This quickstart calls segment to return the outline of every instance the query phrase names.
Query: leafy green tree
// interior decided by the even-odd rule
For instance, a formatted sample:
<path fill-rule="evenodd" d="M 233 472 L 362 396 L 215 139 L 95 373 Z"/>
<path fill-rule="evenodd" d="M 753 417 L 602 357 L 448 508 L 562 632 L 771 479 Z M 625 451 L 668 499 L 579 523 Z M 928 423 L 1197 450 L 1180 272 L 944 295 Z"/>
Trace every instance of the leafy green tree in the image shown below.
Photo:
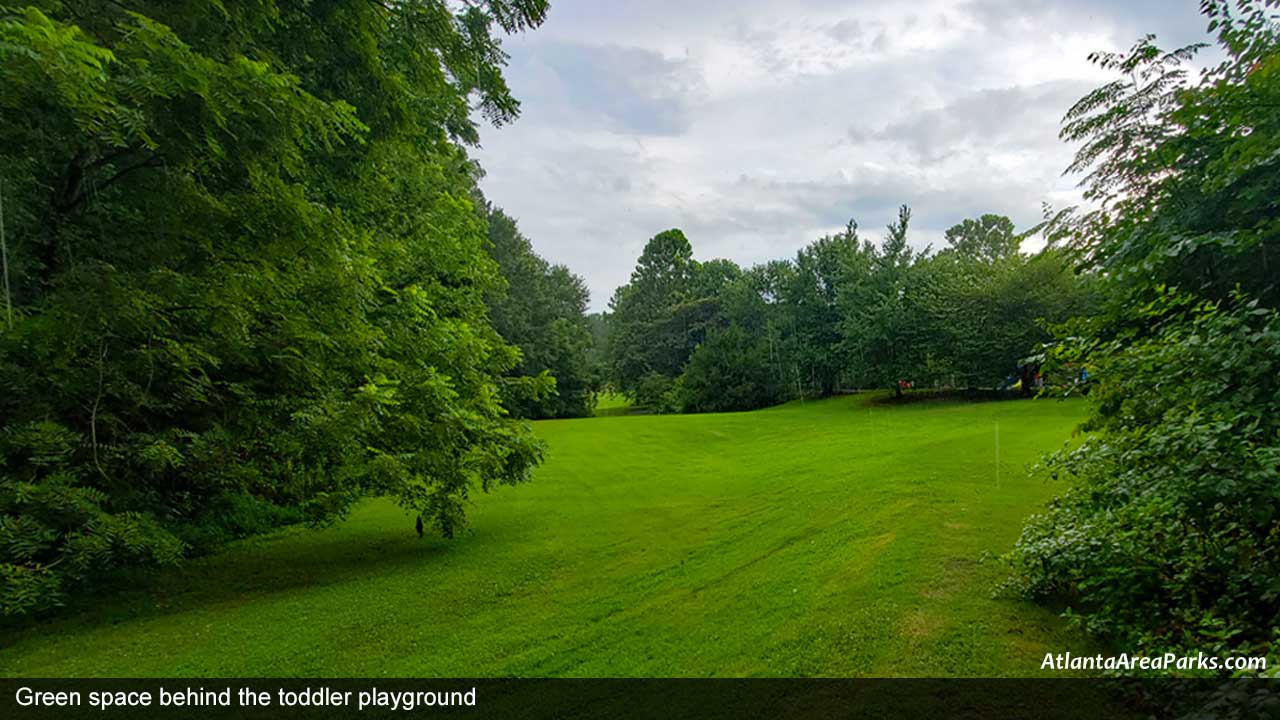
<path fill-rule="evenodd" d="M 1088 196 L 1107 203 L 1105 209 L 1062 221 L 1080 261 L 1103 272 L 1108 299 L 1099 315 L 1069 324 L 1056 358 L 1087 369 L 1098 385 L 1091 395 L 1090 433 L 1081 448 L 1048 458 L 1049 473 L 1074 479 L 1072 488 L 1043 515 L 1030 520 L 1012 554 L 1014 586 L 1034 597 L 1066 600 L 1077 623 L 1143 651 L 1194 650 L 1212 654 L 1273 654 L 1280 607 L 1278 587 L 1276 466 L 1280 453 L 1276 275 L 1271 266 L 1280 229 L 1276 205 L 1280 183 L 1280 135 L 1274 108 L 1280 99 L 1280 21 L 1272 3 L 1209 1 L 1201 3 L 1225 60 L 1192 85 L 1181 67 L 1195 47 L 1165 54 L 1146 37 L 1127 54 L 1096 54 L 1095 60 L 1121 77 L 1083 98 L 1068 114 L 1063 135 L 1083 143 L 1075 168 L 1088 170 Z"/>
<path fill-rule="evenodd" d="M 948 249 L 963 257 L 979 261 L 990 262 L 1010 257 L 1018 252 L 1022 240 L 1015 232 L 1013 223 L 1008 217 L 992 214 L 985 214 L 977 219 L 966 219 L 945 231 L 945 239 L 948 245 Z"/>
<path fill-rule="evenodd" d="M 741 268 L 731 260 L 717 258 L 696 264 L 693 276 L 691 291 L 693 297 L 698 298 L 718 297 L 727 287 L 742 277 L 743 273 Z"/>
<path fill-rule="evenodd" d="M 458 8 L 442 0 L 390 3 L 351 0 L 316 3 L 188 1 L 119 3 L 112 0 L 44 1 L 0 11 L 0 152 L 14 321 L 0 329 L 0 609 L 8 615 L 54 606 L 76 587 L 117 567 L 163 563 L 278 523 L 338 518 L 362 495 L 388 495 L 450 536 L 462 527 L 470 493 L 527 479 L 541 452 L 528 427 L 509 418 L 497 400 L 499 380 L 520 358 L 488 325 L 484 298 L 501 280 L 485 249 L 485 226 L 471 206 L 475 169 L 460 143 L 475 142 L 472 108 L 497 125 L 513 120 L 519 108 L 500 75 L 504 57 L 492 28 L 515 31 L 539 25 L 547 7 L 541 0 L 491 0 Z"/>
<path fill-rule="evenodd" d="M 1012 222 L 1002 216 L 984 215 L 980 221 L 966 220 L 947 231 L 950 247 L 932 256 L 918 259 L 913 269 L 916 279 L 908 296 L 929 373 L 936 385 L 970 388 L 995 388 L 1014 373 L 1020 361 L 1053 340 L 1049 327 L 1094 310 L 1091 275 L 1076 275 L 1070 256 L 1051 246 L 1032 256 L 1017 252 L 1023 236 L 1014 234 Z M 958 238 L 957 234 L 982 227 L 996 228 L 994 241 L 985 233 Z"/>
<path fill-rule="evenodd" d="M 785 398 L 785 379 L 778 367 L 768 332 L 768 309 L 752 276 L 744 275 L 719 290 L 717 323 L 709 329 L 686 363 L 677 388 L 679 409 L 685 412 L 716 412 L 750 410 L 775 404 Z"/>
<path fill-rule="evenodd" d="M 777 345 L 770 340 L 766 305 L 761 295 L 760 273 L 745 274 L 733 261 L 716 259 L 701 263 L 692 260 L 692 248 L 679 230 L 670 230 L 655 236 L 647 245 L 628 284 L 616 291 L 608 324 L 612 378 L 617 387 L 630 394 L 639 406 L 663 412 L 749 409 L 775 403 L 782 397 L 782 374 L 778 372 Z"/>
<path fill-rule="evenodd" d="M 681 394 L 679 385 L 680 377 L 674 378 L 655 372 L 650 372 L 640 378 L 632 392 L 632 396 L 637 406 L 648 411 L 663 413 L 676 413 L 682 410 Z"/>
<path fill-rule="evenodd" d="M 686 412 L 716 412 L 750 410 L 775 404 L 782 398 L 783 389 L 771 366 L 768 346 L 763 337 L 734 322 L 726 326 L 712 329 L 692 355 L 681 378 L 680 396 L 682 410 Z"/>
<path fill-rule="evenodd" d="M 593 339 L 593 358 L 602 366 L 607 360 L 609 324 L 611 316 L 608 312 L 588 313 L 587 318 Z"/>
<path fill-rule="evenodd" d="M 920 327 L 915 324 L 908 293 L 914 289 L 913 265 L 918 255 L 907 243 L 907 233 L 911 214 L 909 206 L 902 205 L 896 222 L 891 223 L 881 247 L 869 249 L 870 269 L 867 273 L 849 277 L 841 289 L 841 300 L 844 306 L 841 328 L 857 377 L 867 386 L 892 387 L 897 393 L 901 393 L 900 380 L 912 380 L 922 373 L 924 356 L 919 343 Z"/>
<path fill-rule="evenodd" d="M 590 313 L 586 316 L 588 327 L 591 333 L 592 343 L 588 353 L 588 361 L 591 367 L 592 379 L 592 387 L 596 389 L 597 393 L 614 391 L 614 386 L 611 381 L 609 369 L 609 326 L 611 315 L 607 312 Z"/>
<path fill-rule="evenodd" d="M 534 252 L 531 244 L 519 231 L 514 220 L 500 209 L 484 204 L 487 209 L 489 252 L 498 263 L 506 286 L 492 290 L 487 298 L 492 324 L 505 341 L 521 349 L 521 360 L 509 373 L 514 378 L 550 378 L 554 380 L 554 389 L 523 382 L 507 383 L 504 403 L 515 416 L 528 418 L 579 417 L 589 415 L 593 410 L 597 372 L 592 360 L 593 344 L 592 330 L 586 317 L 586 308 L 589 297 L 584 281 L 563 266 L 552 266 Z"/>
<path fill-rule="evenodd" d="M 864 277 L 869 270 L 870 260 L 868 250 L 860 245 L 856 222 L 850 221 L 843 232 L 822 238 L 798 252 L 786 283 L 782 288 L 783 298 L 790 311 L 786 326 L 791 332 L 791 341 L 788 346 L 793 364 L 794 379 L 803 394 L 825 397 L 834 394 L 848 367 L 847 346 L 840 332 L 841 313 L 840 294 L 844 287 L 857 282 L 855 278 Z"/>
<path fill-rule="evenodd" d="M 766 406 L 794 396 L 830 396 L 844 384 L 862 387 L 891 387 L 901 392 L 900 379 L 937 387 L 997 387 L 1015 371 L 1019 361 L 1053 338 L 1047 327 L 1090 309 L 1093 298 L 1088 275 L 1078 276 L 1068 255 L 1053 247 L 1029 257 L 1017 251 L 1022 237 L 1013 233 L 1011 221 L 995 214 L 957 224 L 950 234 L 951 246 L 936 254 L 914 251 L 906 241 L 911 211 L 904 205 L 880 247 L 860 240 L 853 220 L 839 233 L 823 237 L 798 252 L 795 259 L 768 262 L 744 272 L 726 260 L 695 263 L 682 237 L 656 236 L 628 286 L 619 289 L 610 326 L 615 374 L 642 406 L 669 411 L 739 410 Z"/>
<path fill-rule="evenodd" d="M 691 245 L 680 230 L 673 229 L 657 234 L 647 243 L 628 284 L 618 288 L 610 304 L 609 345 L 611 376 L 619 390 L 635 395 L 642 379 L 655 374 L 674 382 L 696 343 L 689 333 L 704 324 L 710 308 L 695 291 L 698 280 L 698 264 L 693 260 Z M 647 385 L 655 386 L 651 377 Z"/>
<path fill-rule="evenodd" d="M 1089 346 L 1083 355 L 1077 345 L 1067 357 L 1088 365 L 1098 384 L 1089 395 L 1093 409 L 1084 445 L 1049 456 L 1043 467 L 1053 477 L 1072 479 L 1071 487 L 1042 514 L 1029 519 L 1011 557 L 1015 573 L 1010 586 L 1031 597 L 1069 605 L 1072 619 L 1089 631 L 1143 651 L 1194 650 L 1217 655 L 1272 655 L 1280 608 L 1276 585 L 1280 564 L 1273 551 L 1277 542 L 1276 462 L 1280 457 L 1280 314 L 1241 297 L 1219 303 L 1172 292 L 1138 311 L 1150 321 L 1147 330 Z"/>

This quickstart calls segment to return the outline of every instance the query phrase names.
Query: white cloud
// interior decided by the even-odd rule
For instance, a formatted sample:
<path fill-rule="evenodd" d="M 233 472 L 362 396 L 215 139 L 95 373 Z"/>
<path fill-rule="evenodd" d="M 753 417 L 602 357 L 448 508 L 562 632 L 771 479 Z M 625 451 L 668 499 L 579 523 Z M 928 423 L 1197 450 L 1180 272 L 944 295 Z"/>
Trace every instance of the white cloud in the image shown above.
<path fill-rule="evenodd" d="M 543 28 L 506 41 L 512 64 L 507 75 L 524 113 L 514 125 L 482 131 L 483 147 L 475 153 L 487 171 L 484 192 L 515 217 L 540 253 L 586 277 L 595 309 L 603 309 L 616 286 L 625 282 L 646 239 L 670 226 L 685 229 L 699 258 L 727 257 L 746 264 L 788 255 L 854 216 L 867 237 L 879 238 L 901 202 L 914 206 L 913 244 L 935 243 L 954 221 L 985 212 L 1005 213 L 1023 227 L 1040 220 L 1041 201 L 1062 205 L 1080 200 L 1072 179 L 1060 177 L 1073 151 L 1057 139 L 1058 119 L 1076 98 L 1103 78 L 1085 59 L 1090 50 L 1126 48 L 1141 32 L 1155 31 L 1175 45 L 1202 39 L 1194 1 L 1177 7 L 1161 0 L 1116 3 L 1094 0 L 1065 5 L 1044 0 L 924 0 L 914 3 L 762 0 L 702 1 L 558 0 Z"/>

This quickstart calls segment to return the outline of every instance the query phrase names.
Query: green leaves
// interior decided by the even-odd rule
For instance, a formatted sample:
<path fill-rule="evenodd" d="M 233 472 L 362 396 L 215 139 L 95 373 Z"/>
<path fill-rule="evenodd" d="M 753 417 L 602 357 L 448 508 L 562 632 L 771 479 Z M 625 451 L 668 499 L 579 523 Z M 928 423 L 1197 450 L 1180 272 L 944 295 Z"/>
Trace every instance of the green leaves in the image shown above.
<path fill-rule="evenodd" d="M 697 281 L 700 266 L 692 257 L 692 247 L 680 229 L 671 229 L 657 234 L 647 242 L 627 285 L 618 288 L 611 302 L 612 317 L 609 327 L 610 362 L 612 378 L 621 391 L 634 395 L 647 376 L 654 374 L 665 377 L 669 383 L 678 376 L 693 350 L 702 339 L 706 320 L 714 312 Z M 651 378 L 646 385 L 657 387 Z"/>
<path fill-rule="evenodd" d="M 1116 636 L 1128 645 L 1150 651 L 1210 647 L 1220 654 L 1266 652 L 1277 610 L 1276 597 L 1267 590 L 1280 567 L 1268 551 L 1280 512 L 1275 459 L 1280 451 L 1280 365 L 1280 315 L 1239 300 L 1229 305 L 1200 302 L 1187 307 L 1182 298 L 1171 297 L 1154 332 L 1091 355 L 1092 375 L 1100 378 L 1090 398 L 1095 408 L 1091 438 L 1082 447 L 1048 457 L 1043 468 L 1075 482 L 1047 513 L 1029 522 L 1012 555 L 1019 589 L 1034 596 L 1066 596 L 1079 622 L 1091 631 Z M 1214 629 L 1232 627 L 1230 636 Z"/>
<path fill-rule="evenodd" d="M 5 14 L 0 21 L 0 56 L 6 59 L 4 74 L 9 88 L 2 96 L 6 105 L 18 102 L 24 90 L 38 77 L 51 83 L 53 91 L 62 103 L 75 111 L 84 130 L 95 134 L 105 127 L 112 112 L 111 104 L 105 96 L 108 77 L 107 66 L 115 61 L 115 56 L 110 50 L 92 42 L 79 27 L 54 21 L 35 7 L 28 6 L 20 13 Z"/>
<path fill-rule="evenodd" d="M 770 361 L 767 339 L 759 334 L 750 332 L 732 321 L 727 327 L 712 329 L 690 358 L 681 377 L 678 393 L 681 407 L 685 412 L 720 412 L 750 410 L 775 404 L 784 397 L 784 388 Z"/>
<path fill-rule="evenodd" d="M 562 266 L 552 266 L 534 252 L 530 243 L 519 231 L 514 221 L 499 209 L 481 200 L 488 224 L 489 253 L 498 264 L 505 287 L 492 287 L 485 296 L 492 324 L 504 340 L 519 349 L 520 356 L 501 385 L 503 404 L 514 416 L 524 418 L 580 417 L 590 414 L 593 407 L 597 372 L 596 361 L 592 358 L 593 340 L 585 311 L 589 296 L 584 281 Z"/>
<path fill-rule="evenodd" d="M 1019 361 L 1052 337 L 1046 327 L 1087 309 L 1094 300 L 1087 280 L 1076 277 L 1066 258 L 1056 249 L 1027 257 L 1017 252 L 1021 240 L 1006 217 L 991 215 L 957 224 L 947 233 L 952 246 L 936 254 L 912 249 L 908 242 L 910 209 L 903 205 L 880 246 L 859 240 L 856 222 L 801 249 L 793 261 L 775 261 L 744 272 L 728 261 L 694 262 L 687 240 L 676 231 L 659 234 L 645 248 L 630 282 L 615 293 L 609 325 L 612 380 L 642 405 L 664 411 L 740 410 L 761 407 L 801 395 L 829 396 L 842 388 L 898 387 L 903 380 L 929 387 L 996 388 L 1013 372 Z"/>
<path fill-rule="evenodd" d="M 25 614 L 59 605 L 62 597 L 61 578 L 49 568 L 36 565 L 22 565 L 10 563 L 0 563 L 0 606 L 7 616 Z"/>
<path fill-rule="evenodd" d="M 7 169 L 5 205 L 17 323 L 0 336 L 0 543 L 4 612 L 33 613 L 123 567 L 153 567 L 286 522 L 326 522 L 369 493 L 391 495 L 450 535 L 463 529 L 469 492 L 527 479 L 542 447 L 500 404 L 500 383 L 520 358 L 488 325 L 485 299 L 501 280 L 485 249 L 485 225 L 472 206 L 475 166 L 449 137 L 474 138 L 468 103 L 474 93 L 501 123 L 515 118 L 516 106 L 500 76 L 503 59 L 492 24 L 531 28 L 545 14 L 545 2 L 494 2 L 454 14 L 446 2 L 302 4 L 192 2 L 147 4 L 144 13 L 93 0 L 46 10 L 0 11 L 0 165 Z M 550 381 L 530 381 L 545 393 Z"/>
<path fill-rule="evenodd" d="M 1280 291 L 1272 263 L 1280 228 L 1276 223 L 1280 153 L 1276 152 L 1277 20 L 1274 3 L 1207 1 L 1201 4 L 1227 60 L 1190 85 L 1179 68 L 1190 52 L 1160 53 L 1145 38 L 1127 58 L 1103 57 L 1104 65 L 1132 74 L 1087 96 L 1068 116 L 1064 134 L 1086 142 L 1075 167 L 1094 167 L 1089 193 L 1115 202 L 1072 225 L 1072 247 L 1086 263 L 1103 270 L 1108 301 L 1100 315 L 1062 328 L 1069 339 L 1051 354 L 1057 363 L 1084 366 L 1095 381 L 1090 398 L 1093 408 L 1084 445 L 1046 458 L 1045 470 L 1074 483 L 1046 514 L 1030 519 L 1012 555 L 1012 586 L 1034 597 L 1055 597 L 1071 604 L 1073 621 L 1143 651 L 1188 650 L 1227 654 L 1272 654 L 1280 609 L 1272 580 L 1280 571 L 1275 552 L 1279 514 L 1280 414 Z"/>

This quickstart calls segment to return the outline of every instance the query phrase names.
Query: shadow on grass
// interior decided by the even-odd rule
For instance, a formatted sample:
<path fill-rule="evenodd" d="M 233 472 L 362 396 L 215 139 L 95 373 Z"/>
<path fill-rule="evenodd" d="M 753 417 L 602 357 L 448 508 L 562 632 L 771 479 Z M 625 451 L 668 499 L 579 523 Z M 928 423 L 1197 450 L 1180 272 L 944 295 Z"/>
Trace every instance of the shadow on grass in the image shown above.
<path fill-rule="evenodd" d="M 907 390 L 900 397 L 892 393 L 877 394 L 868 399 L 868 403 L 877 406 L 892 406 L 922 403 L 966 403 L 1025 400 L 1034 398 L 1016 391 L 1007 391 L 988 389 L 966 389 L 964 390 Z"/>
<path fill-rule="evenodd" d="M 94 627 L 183 612 L 204 607 L 253 602 L 272 595 L 310 588 L 318 588 L 423 568 L 423 564 L 459 551 L 474 551 L 476 543 L 456 543 L 429 535 L 419 541 L 407 519 L 402 528 L 379 523 L 370 526 L 321 528 L 291 527 L 260 537 L 237 541 L 215 554 L 187 561 L 177 567 L 116 575 L 77 597 L 60 611 L 35 620 L 0 620 L 0 632 L 9 636 L 11 646 L 74 627 Z"/>

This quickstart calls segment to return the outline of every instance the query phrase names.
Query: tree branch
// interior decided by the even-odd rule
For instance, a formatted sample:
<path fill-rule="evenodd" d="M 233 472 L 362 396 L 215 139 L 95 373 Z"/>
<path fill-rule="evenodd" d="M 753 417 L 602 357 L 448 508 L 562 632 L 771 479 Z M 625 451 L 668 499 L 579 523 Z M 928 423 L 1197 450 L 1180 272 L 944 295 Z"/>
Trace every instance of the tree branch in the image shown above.
<path fill-rule="evenodd" d="M 61 201 L 57 204 L 57 209 L 62 212 L 68 212 L 87 200 L 88 193 L 84 190 L 86 171 L 103 165 L 107 160 L 95 160 L 90 163 L 82 152 L 72 163 Z M 126 167 L 118 171 L 101 184 L 96 186 L 96 190 L 104 189 L 136 170 L 151 167 L 161 167 L 164 159 L 159 155 L 151 155 L 142 161 Z M 121 157 L 128 152 L 116 153 L 113 157 Z"/>

